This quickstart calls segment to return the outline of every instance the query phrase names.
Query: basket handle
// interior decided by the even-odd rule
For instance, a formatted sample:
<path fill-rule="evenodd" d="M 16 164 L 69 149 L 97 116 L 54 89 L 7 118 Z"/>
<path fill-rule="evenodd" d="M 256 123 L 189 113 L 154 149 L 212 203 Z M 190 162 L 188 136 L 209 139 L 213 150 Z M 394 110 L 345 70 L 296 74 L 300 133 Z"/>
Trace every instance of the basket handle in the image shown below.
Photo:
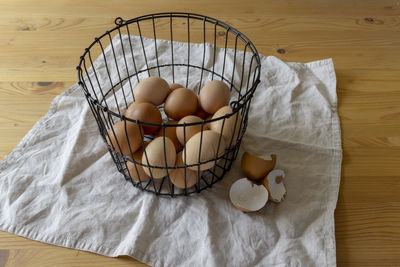
<path fill-rule="evenodd" d="M 115 17 L 114 23 L 118 26 L 119 26 L 126 22 L 122 17 L 117 17 L 116 19 Z"/>

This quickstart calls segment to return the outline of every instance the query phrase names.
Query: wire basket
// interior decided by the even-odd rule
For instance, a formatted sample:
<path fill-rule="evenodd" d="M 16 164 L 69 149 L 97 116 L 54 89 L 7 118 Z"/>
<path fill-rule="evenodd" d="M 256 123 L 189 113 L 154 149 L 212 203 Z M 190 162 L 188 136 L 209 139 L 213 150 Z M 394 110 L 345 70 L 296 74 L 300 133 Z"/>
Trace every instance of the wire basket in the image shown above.
<path fill-rule="evenodd" d="M 101 135 L 118 169 L 134 187 L 160 195 L 177 196 L 200 192 L 222 179 L 236 158 L 243 135 L 246 131 L 249 109 L 254 92 L 259 82 L 261 64 L 257 50 L 250 40 L 239 31 L 225 23 L 210 17 L 191 13 L 172 12 L 147 15 L 127 20 L 120 18 L 115 19 L 116 26 L 98 37 L 84 52 L 77 68 L 79 82 L 98 126 Z M 157 107 L 163 115 L 163 122 L 158 124 L 135 120 L 124 116 L 124 110 L 135 100 L 134 93 L 135 85 L 145 78 L 152 76 L 160 77 L 171 83 L 179 83 L 199 94 L 205 83 L 212 80 L 219 80 L 228 85 L 231 93 L 230 105 L 232 112 L 221 117 L 204 119 L 200 122 L 177 124 L 167 124 L 168 119 L 163 110 L 163 104 Z M 188 127 L 197 125 L 201 126 L 199 161 L 193 164 L 187 164 L 186 160 L 180 166 L 170 166 L 166 163 L 160 166 L 153 166 L 148 163 L 146 148 L 143 152 L 147 160 L 143 161 L 135 156 L 131 148 L 127 128 L 132 124 L 139 125 L 140 139 L 140 146 L 145 147 L 145 143 L 154 139 L 153 135 L 144 134 L 141 126 L 160 127 L 163 134 L 164 160 L 167 156 L 165 131 L 170 127 L 183 129 L 185 140 Z M 217 121 L 223 122 L 215 155 L 208 161 L 201 161 L 203 133 L 209 124 Z M 129 154 L 124 154 L 119 146 L 120 140 L 116 139 L 116 143 L 108 142 L 115 133 L 114 124 L 118 122 L 123 122 L 126 139 L 129 145 Z M 222 132 L 228 120 L 234 120 L 234 132 L 225 146 L 221 145 Z M 178 169 L 183 170 L 184 186 L 176 187 L 170 177 L 171 172 Z M 188 169 L 197 171 L 197 181 L 190 188 L 187 183 Z M 157 179 L 151 174 L 151 170 L 165 169 L 165 176 Z M 141 177 L 141 168 L 150 168 L 150 177 Z M 211 163 L 212 167 L 206 170 L 201 170 L 201 166 Z"/>

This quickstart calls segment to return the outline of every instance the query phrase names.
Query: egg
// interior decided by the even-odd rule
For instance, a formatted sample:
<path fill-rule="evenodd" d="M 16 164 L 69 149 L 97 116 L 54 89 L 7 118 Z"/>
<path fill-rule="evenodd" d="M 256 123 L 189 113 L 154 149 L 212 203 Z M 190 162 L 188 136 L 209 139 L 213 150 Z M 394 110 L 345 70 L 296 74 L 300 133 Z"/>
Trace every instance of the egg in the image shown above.
<path fill-rule="evenodd" d="M 171 169 L 170 174 L 170 179 L 173 184 L 177 187 L 182 189 L 191 187 L 195 185 L 197 183 L 198 179 L 198 172 L 196 171 L 191 170 L 187 168 L 178 168 L 176 169 Z M 184 166 L 183 158 L 182 155 L 182 151 L 177 154 L 177 157 L 175 165 L 176 166 Z M 186 182 L 185 179 L 185 171 L 186 173 Z"/>
<path fill-rule="evenodd" d="M 201 124 L 197 124 L 197 125 L 186 126 L 186 127 L 182 126 L 178 126 L 176 129 L 176 135 L 180 143 L 183 145 L 194 135 L 202 130 L 202 126 Z M 192 115 L 190 115 L 181 119 L 178 123 L 181 124 L 187 123 L 185 124 L 200 122 L 204 121 L 200 118 Z M 204 124 L 203 129 L 204 130 L 208 129 L 206 125 L 205 126 Z"/>
<path fill-rule="evenodd" d="M 136 181 L 140 181 L 143 182 L 149 180 L 150 177 L 145 173 L 143 168 L 141 165 L 133 163 L 129 161 L 126 162 L 129 173 L 132 179 Z M 142 146 L 139 150 L 134 153 L 134 160 L 137 162 L 142 163 L 142 156 L 144 151 Z M 145 142 L 145 146 L 147 146 L 148 142 Z M 136 164 L 136 168 L 135 166 Z"/>
<path fill-rule="evenodd" d="M 176 151 L 180 151 L 181 150 L 183 146 L 182 145 L 178 139 L 176 133 L 176 128 L 178 127 L 165 127 L 165 136 L 169 138 L 174 144 Z M 162 136 L 163 136 L 163 128 L 161 127 L 157 133 L 156 135 L 157 137 Z M 168 125 L 173 125 L 179 123 L 176 121 L 171 120 L 166 123 Z"/>
<path fill-rule="evenodd" d="M 151 103 L 156 106 L 162 104 L 169 93 L 170 92 L 170 88 L 168 84 L 164 79 L 157 77 L 149 77 L 144 79 L 135 87 L 134 92 L 135 102 L 147 102 Z"/>
<path fill-rule="evenodd" d="M 225 150 L 225 144 L 224 140 L 220 134 L 210 130 L 205 130 L 207 131 L 200 132 L 194 135 L 186 144 L 182 155 L 184 163 L 185 161 L 184 157 L 186 154 L 186 165 L 196 164 L 200 162 L 203 162 L 214 159 L 223 155 Z M 197 171 L 199 165 L 201 171 L 206 170 L 212 168 L 215 164 L 215 160 L 210 162 L 204 163 L 194 166 L 188 168 L 192 170 Z M 201 152 L 200 150 L 200 140 L 201 142 Z M 199 153 L 201 153 L 200 156 L 199 158 Z"/>
<path fill-rule="evenodd" d="M 185 87 L 180 84 L 176 83 L 173 83 L 169 85 L 170 89 L 173 90 L 180 88 L 181 88 Z"/>
<path fill-rule="evenodd" d="M 168 117 L 173 119 L 178 120 L 182 118 L 195 112 L 197 108 L 197 96 L 192 90 L 185 88 L 179 88 L 172 91 L 168 96 L 165 101 L 164 110 Z"/>
<path fill-rule="evenodd" d="M 193 115 L 199 117 L 203 119 L 208 119 L 206 118 L 211 117 L 213 116 L 209 114 L 203 110 L 200 104 L 199 105 L 198 103 L 196 111 L 191 115 Z M 197 95 L 198 99 L 200 98 Z M 198 102 L 199 103 L 199 99 Z"/>
<path fill-rule="evenodd" d="M 162 122 L 162 117 L 161 113 L 157 107 L 150 103 L 146 102 L 133 102 L 128 108 L 125 114 L 126 117 L 135 120 L 139 120 L 142 122 L 146 122 L 150 123 L 161 124 Z M 160 127 L 152 126 L 142 125 L 144 133 L 145 134 L 152 134 L 157 131 Z"/>
<path fill-rule="evenodd" d="M 142 167 L 147 175 L 156 179 L 162 178 L 167 175 L 167 170 L 165 167 L 171 167 L 175 165 L 176 157 L 176 152 L 175 147 L 173 143 L 169 138 L 165 137 L 165 154 L 164 151 L 164 137 L 157 137 L 150 142 L 145 149 L 145 151 L 142 156 L 142 163 L 148 166 Z M 163 167 L 165 168 L 154 168 L 156 167 Z M 148 167 L 149 165 L 154 167 Z"/>
<path fill-rule="evenodd" d="M 141 147 L 142 143 L 139 126 L 135 123 L 127 121 L 126 124 L 126 133 L 125 130 L 125 124 L 123 120 L 114 124 L 113 127 L 108 130 L 108 135 L 106 138 L 107 142 L 110 146 L 114 147 L 115 151 L 120 153 L 126 156 L 131 156 L 130 150 L 134 153 Z M 128 148 L 130 144 L 131 149 Z"/>
<path fill-rule="evenodd" d="M 200 105 L 204 111 L 210 114 L 214 114 L 220 108 L 229 104 L 230 96 L 230 92 L 229 88 L 225 83 L 221 81 L 214 80 L 205 84 L 205 85 L 201 90 L 199 95 Z"/>
<path fill-rule="evenodd" d="M 209 126 L 211 130 L 215 131 L 218 133 L 222 133 L 223 136 L 228 147 L 229 146 L 235 146 L 240 131 L 243 127 L 242 116 L 238 113 L 236 113 L 229 117 L 229 118 L 223 119 L 218 120 L 211 122 Z M 212 119 L 216 119 L 224 116 L 228 114 L 232 113 L 232 109 L 228 106 L 224 106 L 217 111 L 213 116 Z M 236 127 L 235 125 L 236 122 Z"/>

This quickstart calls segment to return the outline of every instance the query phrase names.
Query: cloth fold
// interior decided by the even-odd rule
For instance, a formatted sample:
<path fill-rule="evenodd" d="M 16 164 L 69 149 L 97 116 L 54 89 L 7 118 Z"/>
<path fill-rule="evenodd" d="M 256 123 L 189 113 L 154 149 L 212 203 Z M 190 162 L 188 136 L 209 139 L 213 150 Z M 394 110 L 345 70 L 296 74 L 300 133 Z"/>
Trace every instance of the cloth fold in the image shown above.
<path fill-rule="evenodd" d="M 328 59 L 309 63 L 286 63 L 275 57 L 262 57 L 261 81 L 252 100 L 249 115 L 249 124 L 237 159 L 225 177 L 210 189 L 188 197 L 165 198 L 133 188 L 117 170 L 98 132 L 97 126 L 79 86 L 75 84 L 53 100 L 48 113 L 34 126 L 17 146 L 0 164 L 0 230 L 5 231 L 39 241 L 60 246 L 89 251 L 108 256 L 128 255 L 153 266 L 332 266 L 336 264 L 335 246 L 334 215 L 339 189 L 342 157 L 340 126 L 337 111 L 336 80 L 332 60 Z M 243 175 L 240 170 L 240 158 L 244 150 L 262 156 L 272 153 L 277 154 L 277 168 L 286 171 L 287 198 L 280 204 L 269 203 L 260 211 L 253 213 L 244 213 L 234 208 L 229 199 L 229 189 L 231 184 Z M 203 46 L 191 44 L 191 59 L 202 58 Z M 168 51 L 169 41 L 158 40 L 158 48 L 161 58 Z M 185 54 L 187 43 L 175 43 L 175 55 Z M 178 83 L 186 78 L 186 68 L 175 72 Z M 231 67 L 234 61 L 232 49 L 227 51 L 226 65 Z M 104 69 L 106 62 L 100 57 L 93 63 L 100 69 Z M 99 73 L 100 82 L 107 84 L 106 76 Z M 145 42 L 152 43 L 151 39 L 144 39 L 146 49 L 153 49 Z M 187 87 L 196 88 L 198 82 L 192 81 Z M 122 43 L 128 37 L 137 42 L 137 37 L 123 36 Z M 162 77 L 170 78 L 168 71 L 163 70 Z M 138 60 L 137 65 L 138 69 L 146 67 Z M 203 81 L 210 80 L 206 73 Z M 129 86 L 126 82 L 120 91 Z"/>

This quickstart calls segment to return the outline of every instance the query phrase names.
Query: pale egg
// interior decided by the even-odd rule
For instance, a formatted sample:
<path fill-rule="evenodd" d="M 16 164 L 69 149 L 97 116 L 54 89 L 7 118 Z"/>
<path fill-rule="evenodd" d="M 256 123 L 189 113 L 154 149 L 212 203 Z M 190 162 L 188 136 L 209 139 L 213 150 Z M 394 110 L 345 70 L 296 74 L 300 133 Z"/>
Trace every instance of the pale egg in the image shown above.
<path fill-rule="evenodd" d="M 176 128 L 178 127 L 165 127 L 165 135 L 167 137 L 174 143 L 176 150 L 177 151 L 181 151 L 183 147 L 179 140 L 178 139 L 176 133 Z M 157 133 L 156 135 L 157 137 L 162 136 L 164 135 L 164 132 L 162 126 Z M 165 123 L 168 125 L 173 125 L 179 123 L 176 121 L 172 120 Z"/>
<path fill-rule="evenodd" d="M 156 106 L 162 104 L 169 93 L 170 92 L 170 88 L 168 84 L 164 79 L 157 77 L 149 77 L 144 79 L 135 87 L 134 92 L 135 102 L 147 102 L 151 103 Z"/>
<path fill-rule="evenodd" d="M 195 124 L 197 125 L 183 126 L 178 126 L 176 129 L 176 135 L 180 143 L 183 145 L 194 135 L 202 130 L 202 125 L 200 124 Z M 186 124 L 192 123 L 201 122 L 204 120 L 196 116 L 190 115 L 181 119 L 178 123 L 181 124 L 187 123 Z M 203 125 L 203 130 L 204 130 L 208 129 L 207 125 Z"/>
<path fill-rule="evenodd" d="M 147 175 L 156 179 L 161 178 L 167 175 L 167 169 L 164 167 L 171 167 L 175 165 L 176 157 L 176 152 L 175 147 L 173 143 L 169 138 L 165 137 L 157 137 L 149 143 L 145 149 L 145 151 L 142 156 L 142 163 L 148 166 L 142 167 Z M 165 144 L 163 143 L 165 139 Z"/>
<path fill-rule="evenodd" d="M 221 81 L 214 80 L 205 84 L 205 86 L 200 90 L 199 99 L 202 109 L 206 112 L 210 114 L 214 114 L 220 108 L 229 104 L 230 96 L 230 92 L 229 88 L 225 83 Z"/>
<path fill-rule="evenodd" d="M 195 185 L 197 183 L 198 179 L 198 172 L 187 168 L 176 168 L 178 169 L 174 169 L 170 170 L 170 179 L 173 184 L 177 187 L 182 189 L 191 187 Z M 182 151 L 177 154 L 177 157 L 175 165 L 176 166 L 184 166 L 183 158 L 182 155 Z"/>
<path fill-rule="evenodd" d="M 211 168 L 215 165 L 215 161 L 206 162 L 207 161 L 212 160 L 223 155 L 225 150 L 225 144 L 224 140 L 221 135 L 215 132 L 210 130 L 205 130 L 207 131 L 199 132 L 189 139 L 185 146 L 184 151 L 182 155 L 183 157 L 186 155 L 186 164 L 188 165 L 197 164 L 201 162 L 205 162 L 200 164 L 200 170 L 206 170 Z M 194 166 L 188 168 L 197 171 L 198 169 L 198 165 Z M 183 160 L 185 162 L 184 157 Z"/>
<path fill-rule="evenodd" d="M 228 147 L 234 146 L 236 143 L 239 134 L 243 128 L 242 116 L 238 112 L 228 118 L 217 120 L 210 123 L 210 129 L 217 132 L 222 134 Z M 216 119 L 232 113 L 232 109 L 228 106 L 224 106 L 217 111 L 213 116 L 212 119 Z"/>

